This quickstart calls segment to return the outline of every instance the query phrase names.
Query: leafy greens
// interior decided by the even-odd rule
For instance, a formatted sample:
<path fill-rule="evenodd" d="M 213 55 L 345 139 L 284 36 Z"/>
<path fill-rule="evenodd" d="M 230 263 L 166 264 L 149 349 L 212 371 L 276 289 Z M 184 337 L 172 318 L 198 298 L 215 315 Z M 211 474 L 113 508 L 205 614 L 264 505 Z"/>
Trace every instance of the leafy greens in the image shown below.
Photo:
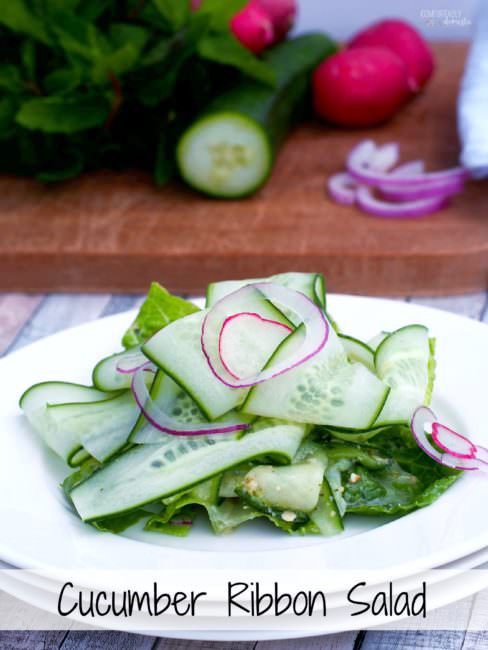
<path fill-rule="evenodd" d="M 245 4 L 245 0 L 205 0 L 197 13 L 191 12 L 189 0 L 7 0 L 0 11 L 0 39 L 2 46 L 0 65 L 0 139 L 3 150 L 0 171 L 33 176 L 44 181 L 56 181 L 75 176 L 84 171 L 103 167 L 124 168 L 137 166 L 152 170 L 159 185 L 172 176 L 174 147 L 180 133 L 194 118 L 203 105 L 243 74 L 270 85 L 274 83 L 272 70 L 237 42 L 229 27 L 229 18 Z"/>

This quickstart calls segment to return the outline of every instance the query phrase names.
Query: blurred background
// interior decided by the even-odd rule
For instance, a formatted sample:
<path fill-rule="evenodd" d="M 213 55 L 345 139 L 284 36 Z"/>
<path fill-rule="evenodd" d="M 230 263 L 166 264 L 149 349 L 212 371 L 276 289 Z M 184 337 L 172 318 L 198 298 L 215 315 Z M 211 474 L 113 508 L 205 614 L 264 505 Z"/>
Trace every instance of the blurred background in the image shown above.
<path fill-rule="evenodd" d="M 388 15 L 397 17 L 402 16 L 410 21 L 430 39 L 439 40 L 461 40 L 470 38 L 472 31 L 478 0 L 312 0 L 302 0 L 296 28 L 299 32 L 317 28 L 317 25 L 327 25 L 327 29 L 337 38 L 345 40 L 364 26 Z"/>
<path fill-rule="evenodd" d="M 487 188 L 488 146 L 486 111 L 488 100 L 488 17 L 478 16 L 478 7 L 488 7 L 486 0 L 105 0 L 0 0 L 0 291 L 45 292 L 144 292 L 151 281 L 160 278 L 170 290 L 186 294 L 202 293 L 207 283 L 226 277 L 259 277 L 294 270 L 326 273 L 332 291 L 374 295 L 453 294 L 486 289 L 488 254 Z M 407 161 L 417 165 L 408 186 L 383 188 L 381 174 L 395 171 Z M 373 182 L 365 181 L 362 167 L 374 165 L 380 164 Z M 352 153 L 369 154 L 351 165 Z M 474 55 L 467 57 L 476 31 Z"/>

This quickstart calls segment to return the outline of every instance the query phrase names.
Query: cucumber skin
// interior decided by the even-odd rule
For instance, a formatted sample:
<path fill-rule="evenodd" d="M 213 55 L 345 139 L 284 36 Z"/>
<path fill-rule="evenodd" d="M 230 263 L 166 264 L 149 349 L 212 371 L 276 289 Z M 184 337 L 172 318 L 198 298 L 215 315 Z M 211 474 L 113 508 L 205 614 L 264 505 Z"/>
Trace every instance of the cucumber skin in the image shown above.
<path fill-rule="evenodd" d="M 337 44 L 322 32 L 304 35 L 284 42 L 274 47 L 264 54 L 263 59 L 273 70 L 276 76 L 276 86 L 271 88 L 259 82 L 247 80 L 213 100 L 203 113 L 183 134 L 177 146 L 177 160 L 180 173 L 184 180 L 195 189 L 215 198 L 239 199 L 254 194 L 267 180 L 271 172 L 277 152 L 291 127 L 303 114 L 306 108 L 312 72 L 324 59 L 337 51 Z M 264 176 L 255 186 L 248 188 L 239 194 L 228 196 L 192 185 L 184 172 L 182 150 L 186 136 L 211 116 L 217 116 L 222 113 L 237 115 L 254 123 L 269 143 L 269 155 L 270 163 Z"/>
<path fill-rule="evenodd" d="M 310 76 L 315 68 L 322 60 L 336 51 L 337 46 L 328 36 L 318 33 L 301 36 L 282 43 L 266 52 L 262 58 L 273 70 L 276 76 L 276 86 L 271 88 L 259 82 L 245 81 L 214 100 L 205 111 L 205 115 L 224 111 L 242 114 L 260 124 L 266 132 L 274 155 L 284 139 L 291 125 L 299 116 L 306 103 L 310 82 Z"/>

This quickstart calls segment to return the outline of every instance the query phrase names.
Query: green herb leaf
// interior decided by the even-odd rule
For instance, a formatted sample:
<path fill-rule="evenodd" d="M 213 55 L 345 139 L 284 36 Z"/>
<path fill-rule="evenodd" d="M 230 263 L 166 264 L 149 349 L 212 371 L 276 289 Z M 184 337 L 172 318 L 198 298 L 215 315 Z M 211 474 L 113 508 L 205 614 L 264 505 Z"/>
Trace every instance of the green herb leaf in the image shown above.
<path fill-rule="evenodd" d="M 54 70 L 45 76 L 41 84 L 43 89 L 47 95 L 63 95 L 71 92 L 77 88 L 82 82 L 82 76 L 79 68 L 73 66 L 71 67 L 65 67 Z"/>
<path fill-rule="evenodd" d="M 110 26 L 109 31 L 110 40 L 116 48 L 122 47 L 130 42 L 137 51 L 140 54 L 148 42 L 150 37 L 150 33 L 148 29 L 142 26 L 136 25 L 132 25 L 125 23 L 115 23 Z"/>
<path fill-rule="evenodd" d="M 247 75 L 268 85 L 274 86 L 276 78 L 272 69 L 265 63 L 256 58 L 252 53 L 239 43 L 231 33 L 209 34 L 198 43 L 198 53 L 205 59 L 219 63 L 233 66 Z"/>
<path fill-rule="evenodd" d="M 222 32 L 228 32 L 231 18 L 237 13 L 246 5 L 248 0 L 203 0 L 203 1 L 199 9 L 199 13 L 211 15 L 211 26 L 212 30 Z"/>
<path fill-rule="evenodd" d="M 194 304 L 179 297 L 171 294 L 163 287 L 157 283 L 152 283 L 146 299 L 142 305 L 136 318 L 123 337 L 122 343 L 125 348 L 130 348 L 142 343 L 149 339 L 152 335 L 170 323 L 176 320 L 199 310 Z"/>
<path fill-rule="evenodd" d="M 72 97 L 60 97 L 56 96 L 37 98 L 23 102 L 16 116 L 16 122 L 27 129 L 38 130 L 48 133 L 58 133 L 71 134 L 104 124 L 108 117 L 110 110 L 110 104 L 105 96 L 92 94 L 92 95 Z"/>
<path fill-rule="evenodd" d="M 36 45 L 35 41 L 29 39 L 25 39 L 21 46 L 20 52 L 23 68 L 25 73 L 25 77 L 29 80 L 33 82 L 36 78 L 36 70 L 37 58 Z"/>
<path fill-rule="evenodd" d="M 35 39 L 47 45 L 51 44 L 51 40 L 49 36 L 43 20 L 32 11 L 25 0 L 7 0 L 6 2 L 2 2 L 2 6 L 0 12 L 0 23 L 15 32 L 19 32 Z"/>
<path fill-rule="evenodd" d="M 85 161 L 80 151 L 76 149 L 72 149 L 67 156 L 62 157 L 59 161 L 59 169 L 46 169 L 40 172 L 36 176 L 37 180 L 48 183 L 61 181 L 76 177 L 83 171 Z"/>
<path fill-rule="evenodd" d="M 113 3 L 113 0 L 83 0 L 80 7 L 78 9 L 78 14 L 83 18 L 91 22 L 95 21 L 106 12 L 108 8 L 110 8 Z"/>
<path fill-rule="evenodd" d="M 14 98 L 10 96 L 7 96 L 0 99 L 0 141 L 4 140 L 12 135 L 15 127 L 15 117 L 17 110 L 17 103 Z"/>
<path fill-rule="evenodd" d="M 10 64 L 0 64 L 0 90 L 15 94 L 23 89 L 23 82 L 20 70 L 17 66 Z"/>
<path fill-rule="evenodd" d="M 174 30 L 179 30 L 184 25 L 188 18 L 190 10 L 189 5 L 189 0 L 153 0 L 153 3 L 157 10 L 171 29 Z"/>
<path fill-rule="evenodd" d="M 51 29 L 56 36 L 58 44 L 64 51 L 68 55 L 79 57 L 91 62 L 99 60 L 110 53 L 110 49 L 108 41 L 95 25 L 88 21 L 67 12 L 60 11 L 53 12 Z"/>

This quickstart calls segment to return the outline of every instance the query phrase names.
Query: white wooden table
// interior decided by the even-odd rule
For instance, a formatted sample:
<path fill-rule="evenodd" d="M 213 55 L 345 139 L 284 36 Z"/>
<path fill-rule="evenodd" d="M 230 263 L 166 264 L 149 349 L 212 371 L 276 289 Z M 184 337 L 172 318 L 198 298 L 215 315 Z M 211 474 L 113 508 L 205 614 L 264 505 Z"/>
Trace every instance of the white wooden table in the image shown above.
<path fill-rule="evenodd" d="M 0 650 L 79 650 L 83 649 L 152 650 L 354 650 L 410 650 L 417 647 L 426 650 L 488 650 L 488 631 L 430 632 L 423 631 L 393 632 L 369 631 L 286 641 L 266 642 L 219 643 L 178 641 L 123 633 L 70 631 L 0 632 Z M 141 297 L 122 295 L 60 295 L 38 296 L 19 294 L 0 294 L 0 354 L 5 354 L 59 330 L 132 308 L 140 304 Z M 458 297 L 404 299 L 413 303 L 431 306 L 464 315 L 488 323 L 488 293 L 477 293 Z M 45 627 L 47 615 L 0 592 L 0 613 L 5 617 L 10 611 L 13 622 L 19 610 L 23 608 L 22 616 L 33 625 L 33 621 L 39 621 L 39 627 Z M 488 594 L 481 594 L 458 604 L 466 609 L 466 627 L 480 616 L 485 620 L 488 607 Z"/>

